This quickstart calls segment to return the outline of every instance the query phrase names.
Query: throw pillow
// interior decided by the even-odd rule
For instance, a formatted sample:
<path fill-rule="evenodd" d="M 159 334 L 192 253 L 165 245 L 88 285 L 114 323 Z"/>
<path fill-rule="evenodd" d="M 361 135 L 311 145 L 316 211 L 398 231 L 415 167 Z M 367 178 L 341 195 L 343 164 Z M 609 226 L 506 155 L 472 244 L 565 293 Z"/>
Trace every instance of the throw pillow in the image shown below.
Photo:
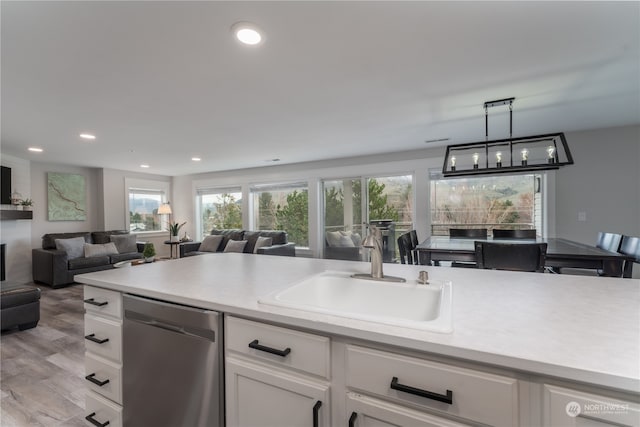
<path fill-rule="evenodd" d="M 117 249 L 118 253 L 122 254 L 126 253 L 137 252 L 136 235 L 130 234 L 125 235 L 111 235 L 110 239 L 115 245 Z"/>
<path fill-rule="evenodd" d="M 216 252 L 218 249 L 224 237 L 225 236 L 219 235 L 207 235 L 203 240 L 200 245 L 198 250 L 204 252 Z"/>
<path fill-rule="evenodd" d="M 326 238 L 327 242 L 330 247 L 335 247 L 340 246 L 340 243 L 341 235 L 339 231 L 333 231 L 335 232 L 328 231 L 330 232 L 326 232 Z"/>
<path fill-rule="evenodd" d="M 254 252 L 252 252 L 256 254 L 258 253 L 258 249 L 262 247 L 267 247 L 272 245 L 272 238 L 270 237 L 258 237 L 254 248 Z"/>
<path fill-rule="evenodd" d="M 224 250 L 224 252 L 235 252 L 242 253 L 247 242 L 246 240 L 237 241 L 235 240 L 229 240 Z"/>
<path fill-rule="evenodd" d="M 68 260 L 72 259 L 84 257 L 84 249 L 85 239 L 82 237 L 75 237 L 77 238 L 61 239 L 55 239 L 56 248 L 57 250 L 66 251 Z"/>
<path fill-rule="evenodd" d="M 84 243 L 84 257 L 86 258 L 102 256 L 113 254 L 118 254 L 118 250 L 113 242 L 102 244 L 92 244 Z"/>

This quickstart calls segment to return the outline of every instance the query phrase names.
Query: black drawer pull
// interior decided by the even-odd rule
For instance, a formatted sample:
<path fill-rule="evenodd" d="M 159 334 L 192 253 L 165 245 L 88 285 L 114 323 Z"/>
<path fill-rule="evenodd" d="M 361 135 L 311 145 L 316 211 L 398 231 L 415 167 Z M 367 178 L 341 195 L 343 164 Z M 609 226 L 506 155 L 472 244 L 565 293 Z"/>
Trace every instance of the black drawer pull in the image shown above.
<path fill-rule="evenodd" d="M 317 401 L 314 406 L 313 409 L 313 427 L 318 427 L 319 425 L 318 414 L 319 416 L 319 410 L 322 405 L 322 403 L 321 401 Z"/>
<path fill-rule="evenodd" d="M 86 336 L 85 335 L 85 339 L 89 340 L 98 344 L 102 344 L 108 342 L 109 340 L 109 338 L 100 339 L 96 338 L 95 339 L 95 334 L 90 334 Z"/>
<path fill-rule="evenodd" d="M 85 419 L 95 426 L 100 427 L 105 427 L 109 425 L 110 423 L 111 422 L 107 421 L 103 423 L 98 422 L 94 417 L 96 414 L 97 413 L 93 412 L 92 413 L 85 417 Z"/>
<path fill-rule="evenodd" d="M 94 298 L 88 298 L 90 299 L 85 299 L 84 302 L 85 303 L 97 306 L 104 306 L 108 304 L 108 302 L 106 301 L 100 302 L 96 302 Z"/>
<path fill-rule="evenodd" d="M 348 426 L 351 427 L 355 427 L 355 422 L 357 417 L 357 413 L 353 411 L 349 419 Z"/>
<path fill-rule="evenodd" d="M 287 347 L 286 349 L 282 350 L 280 350 L 265 346 L 259 344 L 259 342 L 257 339 L 253 341 L 247 345 L 251 348 L 262 351 L 277 355 L 283 357 L 287 356 L 291 351 L 291 349 Z"/>
<path fill-rule="evenodd" d="M 389 388 L 415 395 L 442 402 L 449 404 L 453 404 L 453 392 L 450 390 L 446 390 L 446 395 L 442 394 L 435 393 L 417 388 L 416 388 L 398 383 L 398 377 L 393 377 Z"/>
<path fill-rule="evenodd" d="M 95 378 L 96 373 L 92 373 L 92 374 L 86 376 L 85 379 L 101 387 L 105 385 L 111 381 L 108 379 L 101 381 Z"/>

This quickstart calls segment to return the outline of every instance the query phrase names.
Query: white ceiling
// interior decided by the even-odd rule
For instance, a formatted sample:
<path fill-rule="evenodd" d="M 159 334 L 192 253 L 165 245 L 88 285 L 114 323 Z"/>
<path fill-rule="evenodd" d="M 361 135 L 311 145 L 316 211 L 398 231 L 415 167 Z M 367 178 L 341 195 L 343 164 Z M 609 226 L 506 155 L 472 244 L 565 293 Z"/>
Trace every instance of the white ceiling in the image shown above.
<path fill-rule="evenodd" d="M 1 108 L 3 153 L 39 161 L 174 175 L 272 165 L 265 160 L 276 158 L 289 163 L 426 148 L 425 140 L 450 138 L 449 144 L 484 140 L 484 102 L 514 96 L 514 136 L 589 129 L 640 123 L 640 2 L 241 2 L 1 1 Z M 265 31 L 266 41 L 258 48 L 240 45 L 233 39 L 229 28 L 237 21 L 253 21 Z M 490 139 L 508 136 L 507 107 L 489 109 Z M 83 131 L 97 134 L 95 142 L 85 142 L 77 136 Z M 29 145 L 45 149 L 40 155 L 27 152 Z M 203 157 L 200 163 L 191 162 L 191 156 Z M 139 164 L 147 163 L 152 167 L 141 171 Z"/>

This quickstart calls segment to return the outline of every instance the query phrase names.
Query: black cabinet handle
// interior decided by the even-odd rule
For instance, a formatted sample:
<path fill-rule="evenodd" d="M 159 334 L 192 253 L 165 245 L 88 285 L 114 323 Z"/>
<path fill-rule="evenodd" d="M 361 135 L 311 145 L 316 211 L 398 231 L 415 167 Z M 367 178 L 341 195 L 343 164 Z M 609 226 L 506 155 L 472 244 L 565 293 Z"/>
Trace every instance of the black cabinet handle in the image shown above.
<path fill-rule="evenodd" d="M 287 347 L 285 350 L 280 350 L 265 346 L 259 344 L 259 342 L 257 339 L 253 341 L 247 345 L 251 348 L 262 351 L 277 355 L 283 357 L 287 356 L 291 351 L 291 349 Z"/>
<path fill-rule="evenodd" d="M 96 343 L 101 344 L 105 343 L 109 341 L 109 338 L 101 339 L 95 338 L 95 334 L 90 334 L 86 336 L 85 335 L 85 339 L 89 340 Z"/>
<path fill-rule="evenodd" d="M 97 306 L 104 306 L 108 304 L 108 301 L 98 302 L 96 302 L 94 298 L 90 298 L 84 300 L 85 303 Z"/>
<path fill-rule="evenodd" d="M 446 394 L 440 394 L 405 385 L 398 383 L 398 377 L 393 377 L 389 388 L 415 395 L 442 402 L 449 404 L 453 404 L 453 397 L 452 399 L 453 392 L 450 390 L 446 390 Z"/>
<path fill-rule="evenodd" d="M 353 411 L 349 419 L 348 426 L 351 427 L 355 427 L 355 422 L 357 417 L 357 413 Z"/>
<path fill-rule="evenodd" d="M 317 401 L 313 407 L 313 427 L 318 427 L 319 425 L 319 420 L 318 422 L 319 414 L 319 410 L 322 405 L 322 403 L 321 401 Z"/>
<path fill-rule="evenodd" d="M 100 427 L 105 427 L 111 423 L 108 421 L 101 423 L 94 418 L 94 417 L 96 414 L 97 413 L 93 412 L 91 414 L 85 417 L 85 419 L 95 426 Z"/>
<path fill-rule="evenodd" d="M 92 373 L 92 374 L 86 376 L 85 379 L 101 387 L 107 384 L 110 380 L 108 379 L 101 381 L 95 378 L 96 373 Z"/>

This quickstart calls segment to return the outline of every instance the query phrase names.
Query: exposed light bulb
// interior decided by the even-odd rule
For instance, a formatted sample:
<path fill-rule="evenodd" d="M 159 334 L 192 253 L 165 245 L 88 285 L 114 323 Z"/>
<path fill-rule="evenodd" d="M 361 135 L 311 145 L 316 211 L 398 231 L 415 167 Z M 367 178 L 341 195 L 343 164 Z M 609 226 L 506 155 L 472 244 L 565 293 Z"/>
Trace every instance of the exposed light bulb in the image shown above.
<path fill-rule="evenodd" d="M 456 166 L 456 158 L 457 157 L 453 156 L 450 158 L 451 166 L 454 167 Z"/>
<path fill-rule="evenodd" d="M 528 160 L 529 150 L 525 148 L 526 149 L 522 149 L 521 152 L 522 159 L 523 161 L 527 161 Z"/>
<path fill-rule="evenodd" d="M 472 157 L 473 159 L 474 164 L 477 165 L 478 163 L 479 158 L 479 154 L 478 153 L 474 153 Z"/>
<path fill-rule="evenodd" d="M 550 159 L 554 157 L 555 149 L 556 148 L 552 146 L 548 146 L 546 151 L 547 151 L 548 156 Z"/>
<path fill-rule="evenodd" d="M 497 153 L 496 151 L 496 167 L 501 167 L 502 165 L 502 154 L 499 150 Z"/>

